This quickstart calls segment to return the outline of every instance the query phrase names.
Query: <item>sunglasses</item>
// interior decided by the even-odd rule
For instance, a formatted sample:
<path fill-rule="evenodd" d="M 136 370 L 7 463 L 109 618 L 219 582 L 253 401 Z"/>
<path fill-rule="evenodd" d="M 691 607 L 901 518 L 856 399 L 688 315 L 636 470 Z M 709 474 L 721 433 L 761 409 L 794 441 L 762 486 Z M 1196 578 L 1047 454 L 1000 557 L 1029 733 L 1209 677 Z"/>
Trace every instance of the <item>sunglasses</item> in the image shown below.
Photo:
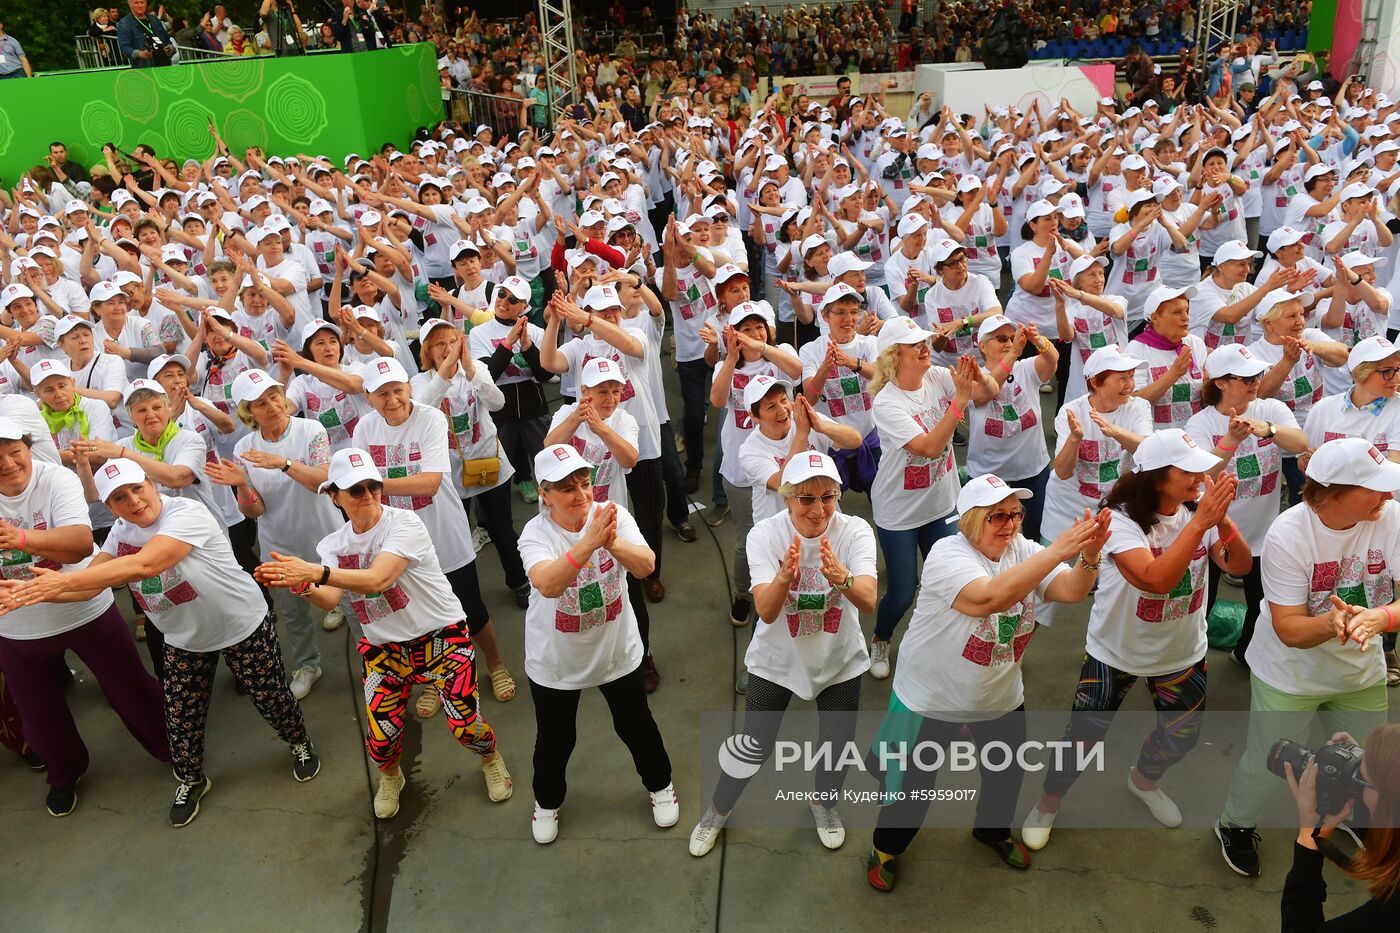
<path fill-rule="evenodd" d="M 841 492 L 835 492 L 819 496 L 805 495 L 797 495 L 792 498 L 803 508 L 810 508 L 818 504 L 824 507 L 830 505 L 834 506 L 841 498 Z"/>
<path fill-rule="evenodd" d="M 1262 378 L 1258 375 L 1246 376 L 1230 375 L 1229 378 L 1239 381 L 1247 385 L 1252 385 L 1258 382 Z"/>
<path fill-rule="evenodd" d="M 1017 510 L 1009 512 L 996 512 L 990 513 L 987 517 L 988 522 L 993 525 L 999 527 L 1004 527 L 1009 523 L 1015 525 L 1019 525 L 1024 521 L 1026 514 L 1024 510 Z"/>
<path fill-rule="evenodd" d="M 383 486 L 382 482 L 374 481 L 367 481 L 357 484 L 342 491 L 349 495 L 352 498 L 358 500 L 363 499 L 366 495 L 377 496 L 382 492 Z"/>
<path fill-rule="evenodd" d="M 526 299 L 518 299 L 511 295 L 508 294 L 503 296 L 507 304 L 514 305 L 521 305 L 526 303 Z"/>

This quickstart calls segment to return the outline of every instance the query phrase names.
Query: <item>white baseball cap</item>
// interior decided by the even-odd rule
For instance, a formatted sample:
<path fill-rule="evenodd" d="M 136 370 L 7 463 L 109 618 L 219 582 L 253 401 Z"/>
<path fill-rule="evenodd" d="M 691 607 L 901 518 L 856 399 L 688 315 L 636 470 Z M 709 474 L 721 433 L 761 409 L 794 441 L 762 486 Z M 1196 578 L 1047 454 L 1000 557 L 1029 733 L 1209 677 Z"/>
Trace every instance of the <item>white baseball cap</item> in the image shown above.
<path fill-rule="evenodd" d="M 1250 353 L 1244 345 L 1231 343 L 1222 345 L 1210 353 L 1207 358 L 1205 368 L 1210 378 L 1220 378 L 1226 376 L 1251 377 L 1261 374 L 1270 368 L 1268 363 Z"/>
<path fill-rule="evenodd" d="M 1360 341 L 1352 348 L 1348 356 L 1346 369 L 1352 371 L 1362 364 L 1382 361 L 1400 352 L 1400 347 L 1396 347 L 1392 342 L 1383 336 L 1376 335 Z"/>
<path fill-rule="evenodd" d="M 793 385 L 790 381 L 765 374 L 761 374 L 750 380 L 745 386 L 743 396 L 744 407 L 751 412 L 767 394 L 777 387 L 783 386 L 790 399 L 792 393 Z"/>
<path fill-rule="evenodd" d="M 363 367 L 363 389 L 366 393 L 375 391 L 386 384 L 394 382 L 409 382 L 409 377 L 403 366 L 396 359 L 385 357 L 374 360 Z M 235 394 L 238 389 L 235 384 Z"/>
<path fill-rule="evenodd" d="M 1360 182 L 1349 184 L 1343 189 L 1340 200 L 1344 201 L 1353 199 L 1368 198 L 1372 196 L 1376 193 L 1370 186 Z"/>
<path fill-rule="evenodd" d="M 823 245 L 828 245 L 828 242 L 822 235 L 814 233 L 808 236 L 801 242 L 800 251 L 803 257 L 804 257 L 811 251 Z"/>
<path fill-rule="evenodd" d="M 531 297 L 531 288 L 529 282 L 518 276 L 508 276 L 501 284 L 501 289 L 519 301 L 529 301 Z"/>
<path fill-rule="evenodd" d="M 352 447 L 343 449 L 333 454 L 328 469 L 327 480 L 318 486 L 318 491 L 323 493 L 334 487 L 338 490 L 343 490 L 365 481 L 375 481 L 382 482 L 382 478 L 369 453 L 359 448 Z"/>
<path fill-rule="evenodd" d="M 904 216 L 898 223 L 897 232 L 898 236 L 902 238 L 907 237 L 929 226 L 929 223 L 923 215 L 911 213 Z"/>
<path fill-rule="evenodd" d="M 1179 288 L 1172 288 L 1164 286 L 1159 286 L 1148 295 L 1144 305 L 1144 317 L 1149 319 L 1165 302 L 1182 297 L 1191 298 L 1196 295 L 1196 286 L 1190 286 Z"/>
<path fill-rule="evenodd" d="M 1230 240 L 1220 244 L 1217 248 L 1213 263 L 1218 266 L 1223 262 L 1239 260 L 1250 260 L 1262 257 L 1262 252 L 1252 250 L 1241 240 Z"/>
<path fill-rule="evenodd" d="M 977 334 L 977 342 L 980 343 L 998 330 L 1004 327 L 1016 327 L 1016 323 L 1002 314 L 995 314 L 986 318 L 979 326 Z"/>
<path fill-rule="evenodd" d="M 731 325 L 736 326 L 744 320 L 750 317 L 757 317 L 764 321 L 769 327 L 775 326 L 776 320 L 773 310 L 767 301 L 760 300 L 756 301 L 752 300 L 741 302 L 730 311 L 729 321 Z"/>
<path fill-rule="evenodd" d="M 1057 212 L 1066 218 L 1085 218 L 1085 209 L 1083 201 L 1077 193 L 1070 192 L 1064 195 L 1058 203 Z"/>
<path fill-rule="evenodd" d="M 1400 465 L 1390 461 L 1366 438 L 1347 437 L 1326 441 L 1313 452 L 1305 471 L 1306 477 L 1327 487 L 1336 484 L 1360 486 L 1378 492 L 1392 493 L 1400 490 Z"/>
<path fill-rule="evenodd" d="M 613 284 L 591 286 L 584 296 L 581 305 L 586 309 L 595 311 L 611 308 L 622 308 L 623 304 Z"/>
<path fill-rule="evenodd" d="M 591 470 L 594 466 L 582 457 L 571 445 L 556 444 L 547 447 L 534 457 L 534 469 L 536 480 L 544 482 L 557 482 L 581 470 L 587 469 Z"/>
<path fill-rule="evenodd" d="M 1116 342 L 1096 350 L 1084 363 L 1083 374 L 1086 379 L 1108 372 L 1130 372 L 1146 364 L 1141 360 L 1127 356 Z"/>
<path fill-rule="evenodd" d="M 137 392 L 144 391 L 153 392 L 163 396 L 167 395 L 166 391 L 158 382 L 148 378 L 139 378 L 132 381 L 123 391 L 122 400 L 124 405 L 128 405 L 131 399 Z"/>
<path fill-rule="evenodd" d="M 1132 154 L 1123 159 L 1121 165 L 1122 170 L 1127 171 L 1133 170 L 1142 171 L 1148 169 L 1148 164 L 1142 156 L 1136 154 Z"/>
<path fill-rule="evenodd" d="M 142 467 L 133 460 L 118 458 L 109 461 L 97 471 L 94 477 L 99 499 L 104 502 L 121 487 L 140 484 L 146 481 L 147 475 Z"/>
<path fill-rule="evenodd" d="M 0 309 L 7 309 L 12 302 L 22 298 L 33 298 L 34 294 L 28 287 L 20 283 L 16 282 L 4 287 L 0 292 Z"/>
<path fill-rule="evenodd" d="M 911 318 L 901 316 L 885 321 L 877 336 L 877 348 L 880 353 L 895 345 L 916 345 L 932 338 L 932 333 L 921 328 Z"/>
<path fill-rule="evenodd" d="M 60 339 L 76 327 L 83 326 L 92 330 L 94 325 L 88 320 L 70 314 L 60 319 L 55 326 L 55 340 Z"/>
<path fill-rule="evenodd" d="M 1199 447 L 1191 436 L 1179 429 L 1164 429 L 1152 433 L 1140 443 L 1133 456 L 1136 471 L 1143 472 L 1173 466 L 1188 472 L 1204 472 L 1220 465 L 1221 459 Z"/>
<path fill-rule="evenodd" d="M 962 487 L 957 500 L 957 511 L 960 516 L 975 508 L 994 505 L 1013 495 L 1020 500 L 1032 498 L 1034 494 L 1030 489 L 1009 486 L 999 477 L 993 474 L 983 474 L 972 479 Z"/>
<path fill-rule="evenodd" d="M 279 387 L 283 384 L 275 379 L 265 371 L 260 369 L 250 369 L 240 374 L 234 381 L 231 388 L 232 399 L 238 403 L 255 401 L 273 387 Z"/>
<path fill-rule="evenodd" d="M 1304 293 L 1295 293 L 1283 287 L 1269 292 L 1257 303 L 1254 313 L 1256 320 L 1263 318 L 1277 305 L 1296 300 L 1303 301 Z"/>
<path fill-rule="evenodd" d="M 5 440 L 20 440 L 27 435 L 32 433 L 23 426 L 9 418 L 0 417 L 0 439 Z"/>
<path fill-rule="evenodd" d="M 1352 270 L 1369 265 L 1373 265 L 1378 267 L 1386 263 L 1386 259 L 1382 257 L 1371 257 L 1360 251 L 1354 251 L 1343 255 L 1342 259 L 1343 263 L 1347 269 Z"/>
<path fill-rule="evenodd" d="M 603 357 L 594 357 L 584 365 L 580 378 L 581 384 L 585 387 L 593 387 L 608 382 L 626 383 L 626 378 L 616 361 Z"/>
<path fill-rule="evenodd" d="M 716 270 L 713 280 L 713 286 L 717 288 L 732 278 L 742 276 L 748 279 L 748 273 L 733 263 L 727 263 Z M 803 242 L 803 249 L 804 255 L 808 248 L 808 243 L 814 239 L 819 242 L 814 245 L 827 242 L 815 234 Z"/>
<path fill-rule="evenodd" d="M 859 304 L 864 304 L 866 298 L 863 294 L 847 284 L 838 282 L 827 290 L 824 297 L 823 310 L 832 306 L 836 302 L 848 298 L 855 299 Z"/>
<path fill-rule="evenodd" d="M 119 287 L 114 283 L 110 281 L 99 281 L 89 292 L 89 298 L 90 302 L 95 303 L 106 301 L 123 295 Z"/>
<path fill-rule="evenodd" d="M 841 479 L 834 462 L 828 455 L 815 451 L 808 451 L 789 458 L 782 472 L 782 483 L 795 486 L 809 479 L 817 477 L 826 477 L 840 484 Z"/>
<path fill-rule="evenodd" d="M 1110 264 L 1106 256 L 1095 256 L 1087 253 L 1074 260 L 1068 271 L 1068 279 L 1071 283 L 1083 272 L 1096 265 L 1106 267 Z"/>
<path fill-rule="evenodd" d="M 189 366 L 188 360 L 185 356 L 177 354 L 161 354 L 152 360 L 147 368 L 147 379 L 152 380 L 168 365 L 174 363 L 179 365 L 184 369 L 188 370 Z"/>
<path fill-rule="evenodd" d="M 856 253 L 847 251 L 838 254 L 829 261 L 828 268 L 829 273 L 833 278 L 837 278 L 851 271 L 863 271 L 871 267 L 872 263 L 862 260 Z"/>
<path fill-rule="evenodd" d="M 66 362 L 56 359 L 44 359 L 37 362 L 31 369 L 31 384 L 36 387 L 49 378 L 56 377 L 72 378 L 73 374 Z"/>
<path fill-rule="evenodd" d="M 1301 241 L 1306 236 L 1303 232 L 1291 227 L 1285 226 L 1276 229 L 1268 236 L 1267 247 L 1271 253 Z"/>
<path fill-rule="evenodd" d="M 1328 164 L 1320 162 L 1309 167 L 1304 176 L 1304 181 L 1307 182 L 1319 177 L 1330 174 L 1335 174 L 1336 169 Z"/>
<path fill-rule="evenodd" d="M 1043 199 L 1035 202 L 1027 209 L 1026 218 L 1027 222 L 1056 213 L 1056 206 L 1049 201 Z"/>

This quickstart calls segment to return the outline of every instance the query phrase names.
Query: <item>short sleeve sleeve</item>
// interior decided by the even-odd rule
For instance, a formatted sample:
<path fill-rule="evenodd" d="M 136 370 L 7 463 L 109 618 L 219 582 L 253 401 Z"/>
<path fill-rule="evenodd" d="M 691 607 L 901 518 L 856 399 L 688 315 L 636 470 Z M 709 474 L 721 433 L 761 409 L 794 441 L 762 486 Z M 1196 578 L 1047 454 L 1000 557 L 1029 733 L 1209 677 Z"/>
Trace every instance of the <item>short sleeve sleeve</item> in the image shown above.
<path fill-rule="evenodd" d="M 425 525 L 418 516 L 410 512 L 399 512 L 394 515 L 394 520 L 380 548 L 381 552 L 388 552 L 416 563 L 421 561 L 431 552 L 433 545 Z"/>

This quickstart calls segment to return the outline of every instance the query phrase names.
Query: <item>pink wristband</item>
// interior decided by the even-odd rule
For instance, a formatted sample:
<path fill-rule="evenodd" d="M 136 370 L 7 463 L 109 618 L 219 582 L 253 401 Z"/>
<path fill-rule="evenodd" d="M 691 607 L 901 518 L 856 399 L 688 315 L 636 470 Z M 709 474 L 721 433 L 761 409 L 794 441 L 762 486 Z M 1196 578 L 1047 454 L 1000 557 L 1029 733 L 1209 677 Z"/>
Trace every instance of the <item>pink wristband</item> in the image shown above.
<path fill-rule="evenodd" d="M 1223 548 L 1238 535 L 1238 526 L 1232 522 L 1231 531 L 1227 537 L 1219 542 L 1221 547 Z"/>
<path fill-rule="evenodd" d="M 1217 449 L 1226 452 L 1234 452 L 1238 450 L 1238 445 L 1234 446 L 1226 446 L 1217 444 Z"/>
<path fill-rule="evenodd" d="M 1000 361 L 998 364 L 999 368 L 1003 371 L 1009 374 L 1012 372 L 1012 369 L 1006 365 L 1004 361 Z"/>
<path fill-rule="evenodd" d="M 566 560 L 575 570 L 583 570 L 583 565 L 577 562 L 568 549 L 567 548 L 564 555 Z"/>
<path fill-rule="evenodd" d="M 1383 608 L 1387 616 L 1389 623 L 1385 631 L 1387 633 L 1394 631 L 1396 624 L 1396 619 L 1389 605 L 1386 605 L 1381 608 Z"/>
<path fill-rule="evenodd" d="M 27 536 L 25 530 L 21 529 L 19 535 L 19 550 L 25 550 Z"/>
<path fill-rule="evenodd" d="M 949 409 L 955 416 L 958 421 L 963 421 L 963 414 L 959 409 L 956 403 L 950 402 Z"/>

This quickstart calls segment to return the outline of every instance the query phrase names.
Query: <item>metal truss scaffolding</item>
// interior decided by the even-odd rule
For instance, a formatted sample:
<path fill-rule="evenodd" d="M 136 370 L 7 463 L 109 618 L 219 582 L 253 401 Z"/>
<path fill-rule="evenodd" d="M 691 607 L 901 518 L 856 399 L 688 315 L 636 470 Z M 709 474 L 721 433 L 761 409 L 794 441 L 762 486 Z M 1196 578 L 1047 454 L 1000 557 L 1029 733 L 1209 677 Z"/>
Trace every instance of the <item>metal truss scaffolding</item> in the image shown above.
<path fill-rule="evenodd" d="M 1196 25 L 1195 46 L 1198 61 L 1203 67 L 1210 62 L 1209 55 L 1221 44 L 1232 42 L 1236 33 L 1237 15 L 1243 4 L 1242 0 L 1199 0 Z"/>
<path fill-rule="evenodd" d="M 570 0 L 537 0 L 545 65 L 546 87 L 550 103 L 549 116 L 551 130 L 577 101 L 578 85 L 573 37 L 573 24 Z"/>

